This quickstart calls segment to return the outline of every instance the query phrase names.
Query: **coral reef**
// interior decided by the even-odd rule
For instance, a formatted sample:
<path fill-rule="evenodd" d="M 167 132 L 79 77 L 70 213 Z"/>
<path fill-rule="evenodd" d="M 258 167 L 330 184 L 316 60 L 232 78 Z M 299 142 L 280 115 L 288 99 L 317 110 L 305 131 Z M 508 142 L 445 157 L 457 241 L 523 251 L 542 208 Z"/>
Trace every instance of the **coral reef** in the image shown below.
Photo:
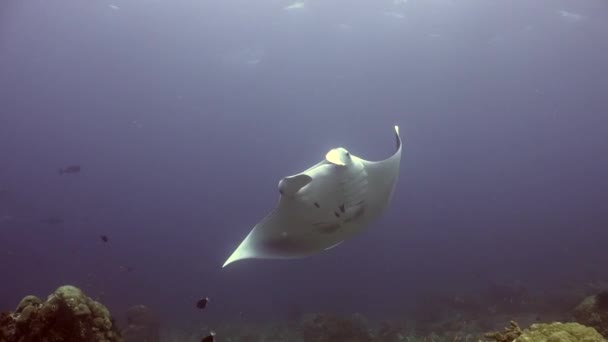
<path fill-rule="evenodd" d="M 602 311 L 607 311 L 608 313 L 608 290 L 607 290 L 599 292 L 596 296 L 595 295 L 597 308 Z"/>
<path fill-rule="evenodd" d="M 576 323 L 564 323 L 556 322 L 549 324 L 535 324 L 524 330 L 520 337 L 516 340 L 519 342 L 607 342 L 595 329 Z"/>
<path fill-rule="evenodd" d="M 564 323 L 556 322 L 548 324 L 534 324 L 523 331 L 515 321 L 511 321 L 509 327 L 505 328 L 503 332 L 492 332 L 485 335 L 486 338 L 497 342 L 511 342 L 515 341 L 520 342 L 607 342 L 595 329 L 576 323 Z"/>
<path fill-rule="evenodd" d="M 13 313 L 0 313 L 0 342 L 57 342 L 61 341 L 82 342 L 121 342 L 122 339 L 115 326 L 108 310 L 104 305 L 89 298 L 78 288 L 67 285 L 59 288 L 44 301 L 34 296 L 27 296 L 23 298 Z"/>
<path fill-rule="evenodd" d="M 356 314 L 349 318 L 346 318 L 330 314 L 313 314 L 304 316 L 300 324 L 300 328 L 303 340 L 306 342 L 361 342 L 373 341 L 373 337 L 370 333 L 364 320 L 361 316 Z"/>
<path fill-rule="evenodd" d="M 381 322 L 376 332 L 374 341 L 385 342 L 395 341 L 399 341 L 404 340 L 407 333 L 407 321 L 400 321 L 393 320 L 389 321 L 385 321 Z"/>
<path fill-rule="evenodd" d="M 505 328 L 503 332 L 492 332 L 485 334 L 485 338 L 498 342 L 512 342 L 516 340 L 521 336 L 523 332 L 519 326 L 515 321 L 511 321 L 509 327 Z"/>
<path fill-rule="evenodd" d="M 484 336 L 478 332 L 472 331 L 438 331 L 422 335 L 414 333 L 414 322 L 403 318 L 371 324 L 359 314 L 343 316 L 324 313 L 322 314 L 305 314 L 299 322 L 288 321 L 266 324 L 261 322 L 246 324 L 226 324 L 217 328 L 216 332 L 219 340 L 227 342 L 309 342 L 313 341 L 324 342 L 357 342 L 361 341 L 370 342 L 474 342 L 478 341 L 515 342 L 608 342 L 592 328 L 575 323 L 542 323 L 532 324 L 528 329 L 522 329 L 516 321 L 511 321 L 509 327 L 499 332 L 489 333 Z M 200 338 L 208 329 L 195 324 L 189 333 L 184 332 L 191 329 L 168 331 L 164 331 L 163 341 L 188 342 L 200 342 Z"/>
<path fill-rule="evenodd" d="M 159 320 L 147 306 L 143 305 L 137 305 L 128 309 L 126 314 L 128 326 L 122 331 L 124 342 L 156 342 L 160 341 Z"/>
<path fill-rule="evenodd" d="M 608 308 L 606 308 L 605 303 L 606 298 L 604 296 L 608 297 L 608 294 L 604 292 L 600 292 L 599 294 L 585 298 L 574 310 L 573 315 L 578 323 L 595 328 L 599 333 L 608 339 Z"/>

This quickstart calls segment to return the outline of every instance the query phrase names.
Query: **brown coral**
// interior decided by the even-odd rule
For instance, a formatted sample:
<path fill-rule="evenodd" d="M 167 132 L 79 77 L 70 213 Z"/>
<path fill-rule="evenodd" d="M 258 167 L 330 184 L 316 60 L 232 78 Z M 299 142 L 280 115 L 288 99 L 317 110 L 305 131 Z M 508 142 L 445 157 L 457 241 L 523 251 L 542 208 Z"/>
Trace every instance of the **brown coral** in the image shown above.
<path fill-rule="evenodd" d="M 14 313 L 3 313 L 0 317 L 0 342 L 27 342 L 31 341 L 44 342 L 70 341 L 77 342 L 118 342 L 122 340 L 114 325 L 109 312 L 104 305 L 89 298 L 78 288 L 67 285 L 58 288 L 45 302 L 34 296 L 27 296 L 19 304 Z"/>

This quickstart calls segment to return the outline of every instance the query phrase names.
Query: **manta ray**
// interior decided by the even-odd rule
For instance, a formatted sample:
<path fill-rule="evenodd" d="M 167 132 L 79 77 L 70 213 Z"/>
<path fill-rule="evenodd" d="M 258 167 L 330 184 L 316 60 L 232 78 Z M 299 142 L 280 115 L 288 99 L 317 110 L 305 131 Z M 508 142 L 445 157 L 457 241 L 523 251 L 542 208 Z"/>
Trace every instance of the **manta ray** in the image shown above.
<path fill-rule="evenodd" d="M 274 209 L 261 221 L 255 226 L 226 261 L 222 267 L 242 259 L 291 259 L 307 257 L 336 246 L 364 229 L 374 220 L 378 218 L 391 201 L 399 174 L 402 145 L 398 126 L 395 126 L 396 150 L 392 156 L 382 161 L 368 161 L 351 154 L 347 149 L 340 147 L 330 150 L 321 162 L 298 174 L 285 177 L 279 181 L 278 188 L 280 195 L 279 200 Z"/>

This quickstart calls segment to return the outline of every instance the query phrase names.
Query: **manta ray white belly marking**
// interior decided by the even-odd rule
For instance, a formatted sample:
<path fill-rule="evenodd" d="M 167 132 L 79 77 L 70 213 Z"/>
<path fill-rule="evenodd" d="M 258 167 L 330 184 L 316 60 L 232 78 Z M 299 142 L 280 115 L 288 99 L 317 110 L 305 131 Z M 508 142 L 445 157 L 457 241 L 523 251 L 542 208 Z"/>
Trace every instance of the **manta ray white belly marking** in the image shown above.
<path fill-rule="evenodd" d="M 337 148 L 330 150 L 322 161 L 302 173 L 283 178 L 279 183 L 280 198 L 275 208 L 260 222 L 256 225 L 227 260 L 223 267 L 237 260 L 257 258 L 274 259 L 284 259 L 305 257 L 336 246 L 346 239 L 361 231 L 382 213 L 391 200 L 399 173 L 402 145 L 397 125 L 395 127 L 397 147 L 392 156 L 382 161 L 368 161 L 352 155 L 345 148 Z"/>

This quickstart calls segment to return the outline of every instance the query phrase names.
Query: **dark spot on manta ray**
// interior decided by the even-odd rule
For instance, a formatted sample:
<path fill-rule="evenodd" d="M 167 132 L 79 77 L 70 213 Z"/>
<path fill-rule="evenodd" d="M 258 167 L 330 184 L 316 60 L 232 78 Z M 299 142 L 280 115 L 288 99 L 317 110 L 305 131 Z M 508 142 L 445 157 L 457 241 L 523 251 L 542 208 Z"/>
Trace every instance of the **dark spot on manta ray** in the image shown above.
<path fill-rule="evenodd" d="M 341 212 L 344 213 L 345 213 L 345 207 L 343 203 L 341 206 L 340 204 L 340 208 L 339 206 Z"/>
<path fill-rule="evenodd" d="M 301 240 L 288 237 L 278 237 L 263 241 L 261 246 L 264 252 L 273 254 L 276 253 L 280 254 L 283 253 L 304 253 L 308 251 L 308 245 L 306 241 Z"/>
<path fill-rule="evenodd" d="M 319 206 L 318 202 L 314 202 L 315 207 L 320 208 L 320 204 Z"/>
<path fill-rule="evenodd" d="M 325 234 L 332 234 L 338 231 L 342 227 L 340 224 L 336 223 L 332 224 L 323 223 L 319 223 L 314 225 L 318 227 L 318 231 Z"/>
<path fill-rule="evenodd" d="M 346 221 L 343 222 L 348 223 L 359 218 L 363 215 L 365 211 L 365 207 L 361 207 L 350 217 L 344 220 Z"/>
<path fill-rule="evenodd" d="M 339 213 L 335 212 L 334 211 L 334 215 L 338 218 L 340 217 Z"/>

